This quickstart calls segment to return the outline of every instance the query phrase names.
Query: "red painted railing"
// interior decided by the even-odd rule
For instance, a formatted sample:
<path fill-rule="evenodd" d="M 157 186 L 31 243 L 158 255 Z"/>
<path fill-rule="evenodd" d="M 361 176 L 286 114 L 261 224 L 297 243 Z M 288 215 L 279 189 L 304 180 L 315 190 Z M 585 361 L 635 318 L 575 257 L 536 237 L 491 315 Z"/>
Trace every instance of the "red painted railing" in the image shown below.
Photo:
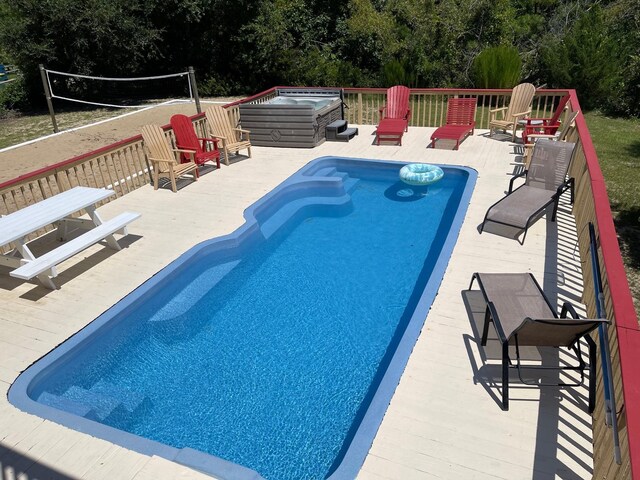
<path fill-rule="evenodd" d="M 632 478 L 640 480 L 640 330 L 620 250 L 604 179 L 590 135 L 583 115 L 578 115 L 576 122 L 589 173 L 599 234 L 600 248 L 608 282 L 618 342 L 618 348 L 624 396 L 624 407 L 626 414 L 627 434 Z M 571 104 L 574 110 L 580 108 L 575 90 L 570 90 Z"/>

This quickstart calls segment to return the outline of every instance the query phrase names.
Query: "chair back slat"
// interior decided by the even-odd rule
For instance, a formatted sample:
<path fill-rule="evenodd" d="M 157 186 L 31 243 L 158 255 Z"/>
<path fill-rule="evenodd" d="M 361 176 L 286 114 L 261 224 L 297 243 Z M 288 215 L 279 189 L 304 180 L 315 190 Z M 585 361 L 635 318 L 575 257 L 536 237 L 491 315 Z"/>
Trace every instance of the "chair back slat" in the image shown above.
<path fill-rule="evenodd" d="M 399 85 L 387 89 L 386 112 L 385 118 L 396 119 L 406 119 L 409 108 L 409 97 L 410 89 L 407 87 Z"/>
<path fill-rule="evenodd" d="M 475 127 L 475 114 L 477 102 L 477 98 L 449 98 L 447 108 L 446 125 L 459 125 Z"/>
<path fill-rule="evenodd" d="M 157 159 L 166 160 L 160 164 L 161 171 L 166 171 L 173 167 L 171 165 L 177 163 L 175 156 L 167 140 L 161 127 L 151 124 L 142 127 L 142 135 L 145 147 L 147 148 L 150 157 Z"/>
<path fill-rule="evenodd" d="M 179 149 L 185 149 L 194 150 L 198 154 L 204 153 L 203 151 L 190 119 L 186 115 L 176 114 L 171 117 L 170 123 L 176 138 L 176 144 Z M 183 162 L 188 162 L 190 158 L 189 154 L 185 153 L 180 153 Z"/>
<path fill-rule="evenodd" d="M 569 95 L 564 95 L 566 96 L 562 97 L 552 117 L 548 120 L 548 125 L 556 125 L 560 123 L 559 121 L 560 117 L 563 112 L 568 101 L 570 97 Z"/>
<path fill-rule="evenodd" d="M 576 119 L 580 112 L 579 109 L 575 111 L 571 112 L 563 122 L 560 129 L 558 136 L 558 141 L 565 141 L 569 134 L 575 127 L 575 123 Z"/>
<path fill-rule="evenodd" d="M 535 85 L 528 83 L 518 84 L 513 90 L 512 94 L 505 118 L 510 120 L 514 115 L 528 111 L 531 109 L 531 105 L 535 94 Z"/>
<path fill-rule="evenodd" d="M 534 146 L 531 162 L 527 174 L 525 184 L 531 187 L 554 191 L 565 181 L 572 157 L 575 145 L 575 143 L 554 141 L 547 139 L 539 139 Z"/>
<path fill-rule="evenodd" d="M 227 111 L 221 105 L 213 105 L 206 110 L 206 117 L 212 134 L 215 138 L 219 136 L 224 137 L 231 142 L 235 142 L 237 137 L 236 133 L 233 129 L 233 127 Z"/>

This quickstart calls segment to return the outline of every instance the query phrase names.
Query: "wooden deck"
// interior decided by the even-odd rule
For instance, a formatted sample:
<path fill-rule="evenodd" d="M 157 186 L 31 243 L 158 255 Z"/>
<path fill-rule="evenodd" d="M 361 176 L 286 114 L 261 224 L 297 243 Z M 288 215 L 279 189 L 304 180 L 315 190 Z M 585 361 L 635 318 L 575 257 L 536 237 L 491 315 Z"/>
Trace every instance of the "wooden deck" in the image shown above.
<path fill-rule="evenodd" d="M 484 130 L 465 140 L 458 151 L 427 149 L 433 128 L 412 128 L 404 135 L 403 146 L 376 146 L 373 126 L 359 126 L 360 135 L 348 143 L 326 143 L 314 149 L 282 149 L 254 147 L 253 156 L 205 175 L 173 194 L 170 190 L 154 191 L 149 184 L 99 209 L 106 219 L 130 209 L 143 215 L 130 229 L 130 235 L 119 242 L 126 248 L 118 252 L 96 245 L 60 265 L 56 291 L 9 277 L 3 266 L 0 274 L 0 384 L 4 391 L 0 404 L 0 478 L 147 479 L 210 478 L 160 457 L 149 457 L 22 412 L 8 403 L 5 393 L 18 374 L 92 320 L 196 243 L 231 232 L 243 223 L 242 211 L 309 161 L 320 156 L 329 155 L 466 165 L 480 172 L 469 209 L 440 290 L 359 476 L 364 479 L 580 479 L 592 477 L 591 417 L 586 412 L 587 388 L 511 388 L 511 411 L 502 412 L 494 379 L 499 377 L 495 345 L 480 349 L 477 326 L 485 310 L 476 292 L 466 292 L 472 272 L 533 272 L 547 290 L 554 292 L 558 301 L 580 302 L 582 280 L 573 224 L 568 205 L 562 203 L 557 224 L 541 221 L 529 230 L 525 246 L 504 237 L 476 231 L 488 206 L 502 196 L 519 158 L 507 137 L 487 138 Z"/>

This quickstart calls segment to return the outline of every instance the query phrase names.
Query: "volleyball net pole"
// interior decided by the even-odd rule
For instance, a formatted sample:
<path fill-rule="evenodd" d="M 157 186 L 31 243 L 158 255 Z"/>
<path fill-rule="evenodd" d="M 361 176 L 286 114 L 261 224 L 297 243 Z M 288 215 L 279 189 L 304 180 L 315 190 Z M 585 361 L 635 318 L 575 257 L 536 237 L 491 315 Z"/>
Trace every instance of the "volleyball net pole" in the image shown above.
<path fill-rule="evenodd" d="M 133 81 L 139 81 L 159 79 L 174 77 L 187 77 L 189 94 L 189 98 L 195 102 L 196 108 L 198 114 L 202 113 L 200 100 L 195 77 L 195 72 L 193 67 L 189 66 L 187 72 L 150 77 L 130 78 L 115 78 L 99 77 L 75 74 L 46 69 L 43 64 L 39 64 L 39 67 L 45 95 L 53 127 L 54 134 L 59 132 L 53 106 L 52 99 L 56 98 L 73 102 L 111 108 L 132 108 L 145 109 L 151 107 L 148 105 L 120 105 L 88 101 L 84 100 L 76 99 L 54 94 L 50 78 L 49 73 L 71 77 L 82 78 L 92 80 L 103 80 L 120 82 Z"/>
<path fill-rule="evenodd" d="M 47 76 L 43 64 L 39 64 L 39 67 L 44 90 L 47 103 L 52 123 L 54 133 L 58 133 L 59 130 L 57 124 L 53 107 L 51 93 L 47 79 Z"/>
<path fill-rule="evenodd" d="M 200 102 L 195 76 L 195 72 L 192 66 L 189 66 L 188 69 L 189 77 L 190 95 L 194 98 L 196 106 L 197 113 L 199 114 L 202 112 Z"/>

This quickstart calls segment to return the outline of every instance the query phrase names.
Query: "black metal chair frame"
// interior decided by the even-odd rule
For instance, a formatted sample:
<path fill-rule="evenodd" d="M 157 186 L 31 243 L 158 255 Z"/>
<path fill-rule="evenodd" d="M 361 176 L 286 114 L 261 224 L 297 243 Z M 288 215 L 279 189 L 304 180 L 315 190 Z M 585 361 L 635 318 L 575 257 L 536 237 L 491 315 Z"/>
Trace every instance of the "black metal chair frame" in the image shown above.
<path fill-rule="evenodd" d="M 558 187 L 556 193 L 552 196 L 550 200 L 529 216 L 524 228 L 524 234 L 519 243 L 523 245 L 529 227 L 534 223 L 532 219 L 537 219 L 536 217 L 550 205 L 553 203 L 554 205 L 551 221 L 555 223 L 560 197 L 568 188 L 570 191 L 570 203 L 574 204 L 574 197 L 575 183 L 574 178 L 569 178 Z M 503 201 L 516 190 L 526 186 L 522 185 L 514 190 L 513 186 L 516 179 L 526 176 L 529 170 L 525 170 L 520 173 L 512 177 L 509 183 L 509 189 L 506 196 L 497 201 L 488 208 L 480 228 L 480 234 L 483 233 L 485 224 L 490 211 L 496 205 Z M 496 223 L 517 228 L 521 228 L 520 226 L 489 219 L 490 222 Z"/>
<path fill-rule="evenodd" d="M 478 273 L 474 273 L 469 286 L 470 291 L 475 280 L 477 280 L 484 298 L 487 304 L 485 314 L 481 345 L 486 346 L 487 342 L 489 323 L 493 323 L 502 348 L 502 406 L 505 411 L 509 411 L 509 367 L 517 370 L 519 379 L 523 384 L 539 386 L 569 386 L 573 387 L 583 385 L 585 378 L 584 371 L 588 366 L 589 372 L 589 382 L 588 413 L 592 413 L 595 407 L 595 392 L 596 386 L 595 375 L 596 345 L 593 339 L 587 334 L 578 337 L 570 347 L 576 355 L 578 360 L 578 365 L 572 365 L 564 367 L 533 365 L 521 365 L 520 348 L 518 341 L 517 329 L 513 332 L 514 344 L 516 352 L 516 360 L 515 365 L 509 354 L 509 342 L 511 337 L 507 338 L 504 332 L 497 312 L 494 305 L 487 297 Z M 573 371 L 580 371 L 580 382 L 538 383 L 525 381 L 522 377 L 522 369 L 538 370 Z M 575 320 L 581 319 L 572 304 L 564 302 L 559 317 L 533 275 L 530 276 L 553 314 L 554 318 L 561 319 L 571 318 Z M 579 340 L 585 337 L 589 352 L 589 364 L 584 359 Z M 531 319 L 529 320 L 539 323 L 553 323 L 548 321 Z M 585 325 L 594 324 L 593 320 L 586 320 L 581 323 Z M 571 325 L 577 325 L 573 321 Z"/>

